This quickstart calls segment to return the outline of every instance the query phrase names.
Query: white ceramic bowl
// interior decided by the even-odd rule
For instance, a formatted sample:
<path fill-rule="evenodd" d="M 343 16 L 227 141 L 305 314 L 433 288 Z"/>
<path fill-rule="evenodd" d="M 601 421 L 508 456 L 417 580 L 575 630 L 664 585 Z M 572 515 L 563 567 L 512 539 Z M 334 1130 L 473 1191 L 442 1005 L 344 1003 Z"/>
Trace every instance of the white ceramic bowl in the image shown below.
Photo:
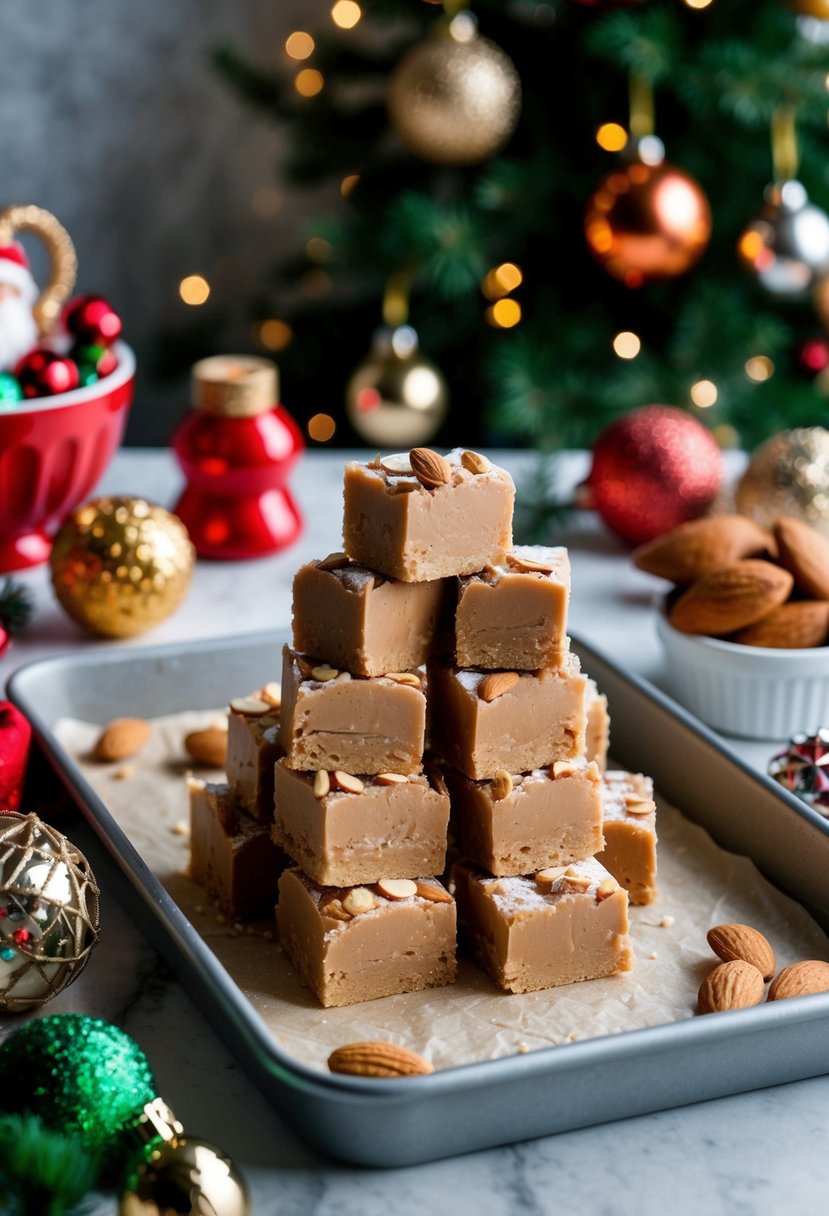
<path fill-rule="evenodd" d="M 704 636 L 682 633 L 671 627 L 660 605 L 657 620 L 657 629 L 665 651 L 672 692 L 680 702 L 705 722 L 724 733 L 749 739 L 785 739 L 800 731 L 811 733 L 829 723 L 829 646 L 804 649 L 777 649 L 746 646 Z"/>

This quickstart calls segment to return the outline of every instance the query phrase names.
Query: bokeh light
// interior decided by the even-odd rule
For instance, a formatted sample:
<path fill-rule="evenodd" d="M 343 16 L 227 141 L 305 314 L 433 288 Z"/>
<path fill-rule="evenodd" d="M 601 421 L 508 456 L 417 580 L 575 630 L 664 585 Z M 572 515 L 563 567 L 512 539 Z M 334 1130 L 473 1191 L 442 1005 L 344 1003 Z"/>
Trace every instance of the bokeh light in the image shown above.
<path fill-rule="evenodd" d="M 639 337 L 631 331 L 622 331 L 615 335 L 612 343 L 613 349 L 618 357 L 629 360 L 634 358 L 640 353 L 641 347 L 641 341 Z"/>
<path fill-rule="evenodd" d="M 710 408 L 715 404 L 718 398 L 718 392 L 717 387 L 711 380 L 703 379 L 692 385 L 690 392 L 692 402 L 699 408 Z"/>
<path fill-rule="evenodd" d="M 311 97 L 315 96 L 321 92 L 324 86 L 324 78 L 321 72 L 315 69 L 309 68 L 304 68 L 297 75 L 294 82 L 297 92 L 304 97 Z"/>
<path fill-rule="evenodd" d="M 199 306 L 206 302 L 210 294 L 210 285 L 202 275 L 194 274 L 182 279 L 179 285 L 179 293 L 183 302 L 191 306 Z"/>
<path fill-rule="evenodd" d="M 771 359 L 766 356 L 752 356 L 746 361 L 744 370 L 748 379 L 757 383 L 761 383 L 770 379 L 774 372 L 774 365 Z"/>
<path fill-rule="evenodd" d="M 313 54 L 315 47 L 315 43 L 313 37 L 305 31 L 295 31 L 288 36 L 285 43 L 285 49 L 290 58 L 297 60 L 304 60 L 308 58 Z"/>
<path fill-rule="evenodd" d="M 596 143 L 604 150 L 610 152 L 618 152 L 626 147 L 628 140 L 628 133 L 620 124 L 613 122 L 608 122 L 601 125 L 596 132 Z"/>
<path fill-rule="evenodd" d="M 324 413 L 318 413 L 311 417 L 307 425 L 307 431 L 310 438 L 317 442 L 327 442 L 332 438 L 336 430 L 336 423 L 333 417 Z"/>
<path fill-rule="evenodd" d="M 354 0 L 337 0 L 331 10 L 331 15 L 334 22 L 340 29 L 351 29 L 360 21 L 362 14 L 361 6 Z"/>

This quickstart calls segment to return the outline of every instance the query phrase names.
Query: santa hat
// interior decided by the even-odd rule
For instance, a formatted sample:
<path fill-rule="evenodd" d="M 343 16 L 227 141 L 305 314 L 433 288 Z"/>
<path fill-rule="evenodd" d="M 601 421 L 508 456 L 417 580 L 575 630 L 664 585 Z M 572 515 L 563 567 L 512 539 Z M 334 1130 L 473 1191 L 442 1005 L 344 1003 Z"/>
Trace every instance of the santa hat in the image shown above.
<path fill-rule="evenodd" d="M 24 249 L 18 242 L 14 241 L 7 245 L 0 245 L 0 283 L 18 287 L 24 299 L 32 304 L 36 298 L 38 293 L 37 288 L 30 270 L 29 262 Z"/>

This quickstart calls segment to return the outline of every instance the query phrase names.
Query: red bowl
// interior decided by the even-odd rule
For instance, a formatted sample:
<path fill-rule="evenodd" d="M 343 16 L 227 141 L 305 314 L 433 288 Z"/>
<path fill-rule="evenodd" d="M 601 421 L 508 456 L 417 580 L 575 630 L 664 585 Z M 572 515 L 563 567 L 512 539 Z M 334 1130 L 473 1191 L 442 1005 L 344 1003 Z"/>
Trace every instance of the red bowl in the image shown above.
<path fill-rule="evenodd" d="M 133 395 L 136 361 L 131 347 L 118 342 L 114 348 L 119 360 L 116 371 L 92 385 L 51 397 L 31 399 L 0 412 L 0 572 L 33 566 L 49 559 L 51 536 L 69 512 L 89 495 L 105 470 L 122 437 Z"/>

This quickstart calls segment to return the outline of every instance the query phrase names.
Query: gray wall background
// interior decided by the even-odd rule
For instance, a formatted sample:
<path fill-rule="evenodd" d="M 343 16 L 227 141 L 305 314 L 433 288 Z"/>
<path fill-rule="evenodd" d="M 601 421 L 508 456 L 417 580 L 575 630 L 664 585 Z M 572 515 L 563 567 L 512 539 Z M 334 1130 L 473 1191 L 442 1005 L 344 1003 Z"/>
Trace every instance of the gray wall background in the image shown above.
<path fill-rule="evenodd" d="M 326 18 L 329 3 L 313 0 L 0 0 L 0 87 L 2 98 L 0 203 L 35 202 L 54 212 L 75 238 L 80 264 L 78 290 L 104 294 L 123 316 L 125 337 L 138 352 L 140 379 L 128 435 L 130 442 L 164 444 L 187 400 L 186 378 L 162 387 L 150 362 L 160 334 L 201 322 L 214 322 L 223 349 L 252 348 L 246 303 L 272 261 L 301 240 L 305 219 L 317 203 L 306 195 L 287 195 L 277 216 L 261 217 L 252 206 L 256 189 L 275 185 L 280 132 L 246 108 L 217 76 L 208 61 L 209 48 L 229 38 L 260 63 L 285 63 L 284 39 L 293 28 L 312 29 Z M 177 292 L 181 277 L 203 272 L 214 290 L 202 309 L 185 307 Z"/>

